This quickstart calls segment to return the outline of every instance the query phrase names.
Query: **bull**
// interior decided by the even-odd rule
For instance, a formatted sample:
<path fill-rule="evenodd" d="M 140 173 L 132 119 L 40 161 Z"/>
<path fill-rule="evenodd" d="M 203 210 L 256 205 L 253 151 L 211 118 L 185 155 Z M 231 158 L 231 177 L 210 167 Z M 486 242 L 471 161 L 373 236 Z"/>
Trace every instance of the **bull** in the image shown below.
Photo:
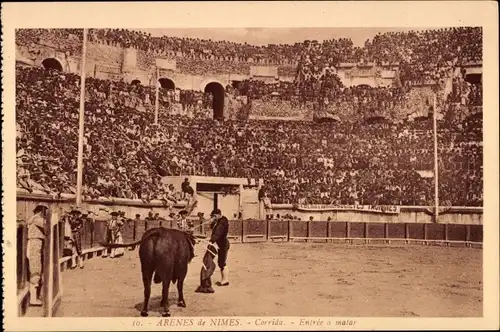
<path fill-rule="evenodd" d="M 156 285 L 162 282 L 162 293 L 161 306 L 164 307 L 163 317 L 169 317 L 170 313 L 168 303 L 168 295 L 170 283 L 177 283 L 178 297 L 178 301 L 177 306 L 186 308 L 186 304 L 183 293 L 183 285 L 188 269 L 188 265 L 194 257 L 194 246 L 196 241 L 194 236 L 185 232 L 179 230 L 160 227 L 148 230 L 144 233 L 141 239 L 135 242 L 127 244 L 122 244 L 102 243 L 103 246 L 111 248 L 128 247 L 139 245 L 139 253 L 141 265 L 142 278 L 144 287 L 144 301 L 141 313 L 142 317 L 148 317 L 148 305 L 150 297 L 152 279 Z"/>

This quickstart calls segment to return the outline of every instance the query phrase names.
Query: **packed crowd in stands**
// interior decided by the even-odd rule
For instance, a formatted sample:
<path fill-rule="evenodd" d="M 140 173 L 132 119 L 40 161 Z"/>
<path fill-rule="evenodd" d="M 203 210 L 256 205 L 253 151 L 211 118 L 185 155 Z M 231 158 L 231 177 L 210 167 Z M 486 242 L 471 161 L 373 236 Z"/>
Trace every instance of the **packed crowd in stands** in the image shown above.
<path fill-rule="evenodd" d="M 166 194 L 175 197 L 175 190 L 160 183 L 161 175 L 196 175 L 230 176 L 265 179 L 266 187 L 273 203 L 344 203 L 426 205 L 432 197 L 432 178 L 425 176 L 425 172 L 433 169 L 431 121 L 400 124 L 380 123 L 373 124 L 340 122 L 326 123 L 278 121 L 219 121 L 161 112 L 159 126 L 153 126 L 153 112 L 138 103 L 147 94 L 153 94 L 147 88 L 123 83 L 89 79 L 87 83 L 84 184 L 85 196 L 136 198 L 147 200 L 161 198 Z M 75 193 L 77 144 L 79 79 L 77 75 L 31 67 L 17 67 L 16 102 L 17 112 L 18 186 L 30 190 L 38 189 L 50 193 Z M 467 126 L 457 127 L 440 122 L 441 167 L 440 172 L 441 193 L 454 205 L 482 205 L 482 135 L 480 119 L 473 118 Z"/>
<path fill-rule="evenodd" d="M 443 69 L 456 64 L 481 61 L 482 57 L 482 28 L 460 27 L 404 32 L 390 32 L 376 35 L 373 39 L 366 41 L 364 47 L 356 47 L 350 39 L 346 38 L 327 40 L 320 42 L 313 40 L 292 44 L 272 44 L 260 46 L 225 41 L 205 40 L 197 38 L 155 37 L 145 32 L 122 29 L 89 29 L 89 41 L 120 47 L 133 47 L 139 50 L 148 66 L 154 64 L 154 57 L 161 56 L 174 58 L 180 60 L 181 71 L 188 72 L 192 69 L 199 74 L 210 72 L 239 73 L 248 71 L 248 63 L 279 65 L 280 74 L 295 75 L 291 66 L 297 66 L 303 75 L 317 77 L 334 68 L 340 63 L 374 63 L 379 65 L 387 63 L 399 63 L 402 69 L 401 79 L 405 81 L 421 81 L 425 79 L 438 77 Z M 74 29 L 22 29 L 16 31 L 16 44 L 29 46 L 42 40 L 48 40 L 62 48 L 67 43 L 82 39 L 82 30 Z M 71 48 L 71 53 L 76 55 L 79 48 Z M 239 66 L 246 67 L 239 70 Z"/>
<path fill-rule="evenodd" d="M 414 109 L 422 106 L 404 97 L 408 92 L 408 86 L 425 82 L 441 82 L 462 64 L 480 62 L 482 58 L 482 28 L 459 27 L 418 31 L 380 33 L 365 42 L 364 47 L 356 47 L 349 38 L 332 39 L 320 42 L 307 40 L 300 43 L 259 46 L 223 41 L 202 40 L 197 38 L 153 37 L 150 33 L 123 29 L 90 29 L 88 38 L 91 42 L 120 47 L 133 47 L 139 50 L 138 66 L 151 67 L 159 55 L 176 59 L 177 70 L 184 73 L 198 75 L 229 73 L 248 75 L 253 62 L 278 65 L 278 75 L 295 76 L 294 84 L 282 81 L 272 84 L 263 84 L 260 80 L 245 81 L 240 85 L 239 94 L 246 95 L 251 101 L 272 95 L 274 100 L 283 101 L 274 107 L 262 107 L 257 102 L 254 113 L 259 116 L 276 109 L 270 116 L 295 116 L 302 113 L 307 102 L 312 103 L 311 108 L 326 115 L 344 120 L 360 114 L 360 109 L 371 115 L 372 109 L 389 108 L 389 114 L 406 114 L 405 109 Z M 396 88 L 382 89 L 345 88 L 337 75 L 337 67 L 342 63 L 372 63 L 376 65 L 398 64 Z M 16 32 L 16 44 L 30 47 L 42 41 L 47 41 L 73 53 L 78 53 L 78 43 L 82 37 L 82 29 L 21 29 Z M 453 78 L 454 91 L 446 100 L 456 108 L 458 103 L 468 106 L 479 106 L 482 102 L 482 87 L 478 84 L 472 84 L 464 81 L 464 74 Z"/>
<path fill-rule="evenodd" d="M 226 90 L 231 98 L 245 97 L 245 103 L 254 115 L 289 117 L 312 112 L 333 116 L 338 121 L 322 123 L 303 121 L 257 121 L 231 118 L 223 122 L 212 119 L 212 94 L 194 91 L 160 89 L 159 126 L 154 126 L 155 91 L 152 87 L 87 77 L 84 167 L 84 194 L 88 197 L 118 197 L 148 200 L 179 196 L 175 188 L 163 185 L 160 180 L 163 175 L 204 175 L 264 178 L 272 203 L 340 203 L 428 205 L 433 196 L 433 178 L 428 175 L 433 166 L 432 123 L 429 119 L 407 122 L 410 113 L 415 112 L 425 116 L 431 108 L 430 89 L 416 89 L 411 85 L 430 80 L 440 83 L 446 75 L 452 75 L 452 89 L 441 105 L 446 114 L 468 114 L 462 109 L 482 106 L 482 82 L 466 82 L 464 73 L 457 69 L 464 63 L 481 61 L 482 33 L 480 28 L 449 28 L 445 29 L 378 34 L 360 49 L 348 39 L 303 42 L 292 45 L 273 45 L 261 46 L 187 38 L 153 37 L 146 33 L 120 29 L 90 29 L 90 41 L 110 45 L 138 48 L 140 61 L 149 61 L 156 56 L 174 57 L 179 71 L 202 74 L 223 69 L 235 73 L 248 69 L 252 62 L 279 65 L 278 71 L 295 74 L 295 81 L 267 84 L 257 80 L 244 80 L 233 89 Z M 37 190 L 52 194 L 75 193 L 79 92 L 80 76 L 41 68 L 17 66 L 16 95 L 18 170 L 18 186 L 30 191 Z M 451 205 L 482 205 L 482 121 L 480 115 L 466 119 L 451 116 L 439 121 L 440 171 L 440 193 Z M 347 62 L 399 63 L 398 82 L 391 87 L 344 86 L 337 75 L 337 66 Z M 16 42 L 24 48 L 45 42 L 77 55 L 82 30 L 25 29 L 16 31 Z M 366 119 L 375 117 L 386 119 L 378 123 L 366 123 Z"/>

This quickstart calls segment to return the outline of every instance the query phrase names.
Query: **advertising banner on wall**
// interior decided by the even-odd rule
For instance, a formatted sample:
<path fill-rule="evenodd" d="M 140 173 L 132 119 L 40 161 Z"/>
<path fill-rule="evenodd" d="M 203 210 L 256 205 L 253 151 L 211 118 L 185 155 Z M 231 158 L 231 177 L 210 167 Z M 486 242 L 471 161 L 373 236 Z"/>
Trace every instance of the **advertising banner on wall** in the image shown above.
<path fill-rule="evenodd" d="M 276 66 L 251 66 L 250 69 L 250 74 L 251 76 L 264 77 L 278 77 L 278 67 Z"/>
<path fill-rule="evenodd" d="M 387 205 L 376 205 L 378 206 L 370 205 L 346 205 L 324 204 L 299 204 L 295 206 L 296 210 L 303 211 L 313 211 L 317 212 L 330 211 L 355 211 L 375 213 L 392 214 L 399 214 L 400 210 L 399 206 Z"/>
<path fill-rule="evenodd" d="M 176 60 L 159 58 L 156 58 L 156 66 L 161 69 L 170 70 L 176 71 Z"/>

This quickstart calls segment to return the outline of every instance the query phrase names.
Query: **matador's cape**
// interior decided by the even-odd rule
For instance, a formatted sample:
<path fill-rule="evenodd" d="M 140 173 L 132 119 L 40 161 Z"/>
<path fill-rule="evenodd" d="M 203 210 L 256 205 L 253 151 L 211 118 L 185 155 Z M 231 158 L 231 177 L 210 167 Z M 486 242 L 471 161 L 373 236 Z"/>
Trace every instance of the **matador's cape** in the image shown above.
<path fill-rule="evenodd" d="M 196 292 L 203 293 L 213 293 L 215 292 L 212 286 L 211 278 L 216 268 L 216 263 L 215 265 L 214 259 L 217 254 L 217 248 L 213 244 L 209 244 L 203 258 L 203 265 L 200 272 L 200 286 L 196 290 Z"/>

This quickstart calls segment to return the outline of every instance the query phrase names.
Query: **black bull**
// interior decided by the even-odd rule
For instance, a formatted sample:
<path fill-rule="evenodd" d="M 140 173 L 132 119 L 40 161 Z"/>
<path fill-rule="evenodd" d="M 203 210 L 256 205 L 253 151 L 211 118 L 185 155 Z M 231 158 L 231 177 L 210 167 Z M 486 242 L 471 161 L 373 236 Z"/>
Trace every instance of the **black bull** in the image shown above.
<path fill-rule="evenodd" d="M 188 265 L 194 256 L 194 246 L 196 242 L 194 236 L 179 230 L 160 227 L 151 229 L 145 232 L 140 240 L 129 244 L 123 244 L 101 243 L 103 246 L 111 248 L 128 247 L 140 244 L 139 252 L 144 290 L 144 301 L 141 316 L 148 316 L 148 304 L 151 292 L 151 283 L 153 278 L 155 284 L 162 282 L 162 299 L 160 305 L 164 307 L 165 312 L 163 316 L 170 317 L 170 312 L 168 306 L 168 296 L 170 281 L 174 284 L 177 282 L 178 296 L 178 306 L 183 307 L 187 307 L 183 295 L 183 285 L 188 269 Z"/>

